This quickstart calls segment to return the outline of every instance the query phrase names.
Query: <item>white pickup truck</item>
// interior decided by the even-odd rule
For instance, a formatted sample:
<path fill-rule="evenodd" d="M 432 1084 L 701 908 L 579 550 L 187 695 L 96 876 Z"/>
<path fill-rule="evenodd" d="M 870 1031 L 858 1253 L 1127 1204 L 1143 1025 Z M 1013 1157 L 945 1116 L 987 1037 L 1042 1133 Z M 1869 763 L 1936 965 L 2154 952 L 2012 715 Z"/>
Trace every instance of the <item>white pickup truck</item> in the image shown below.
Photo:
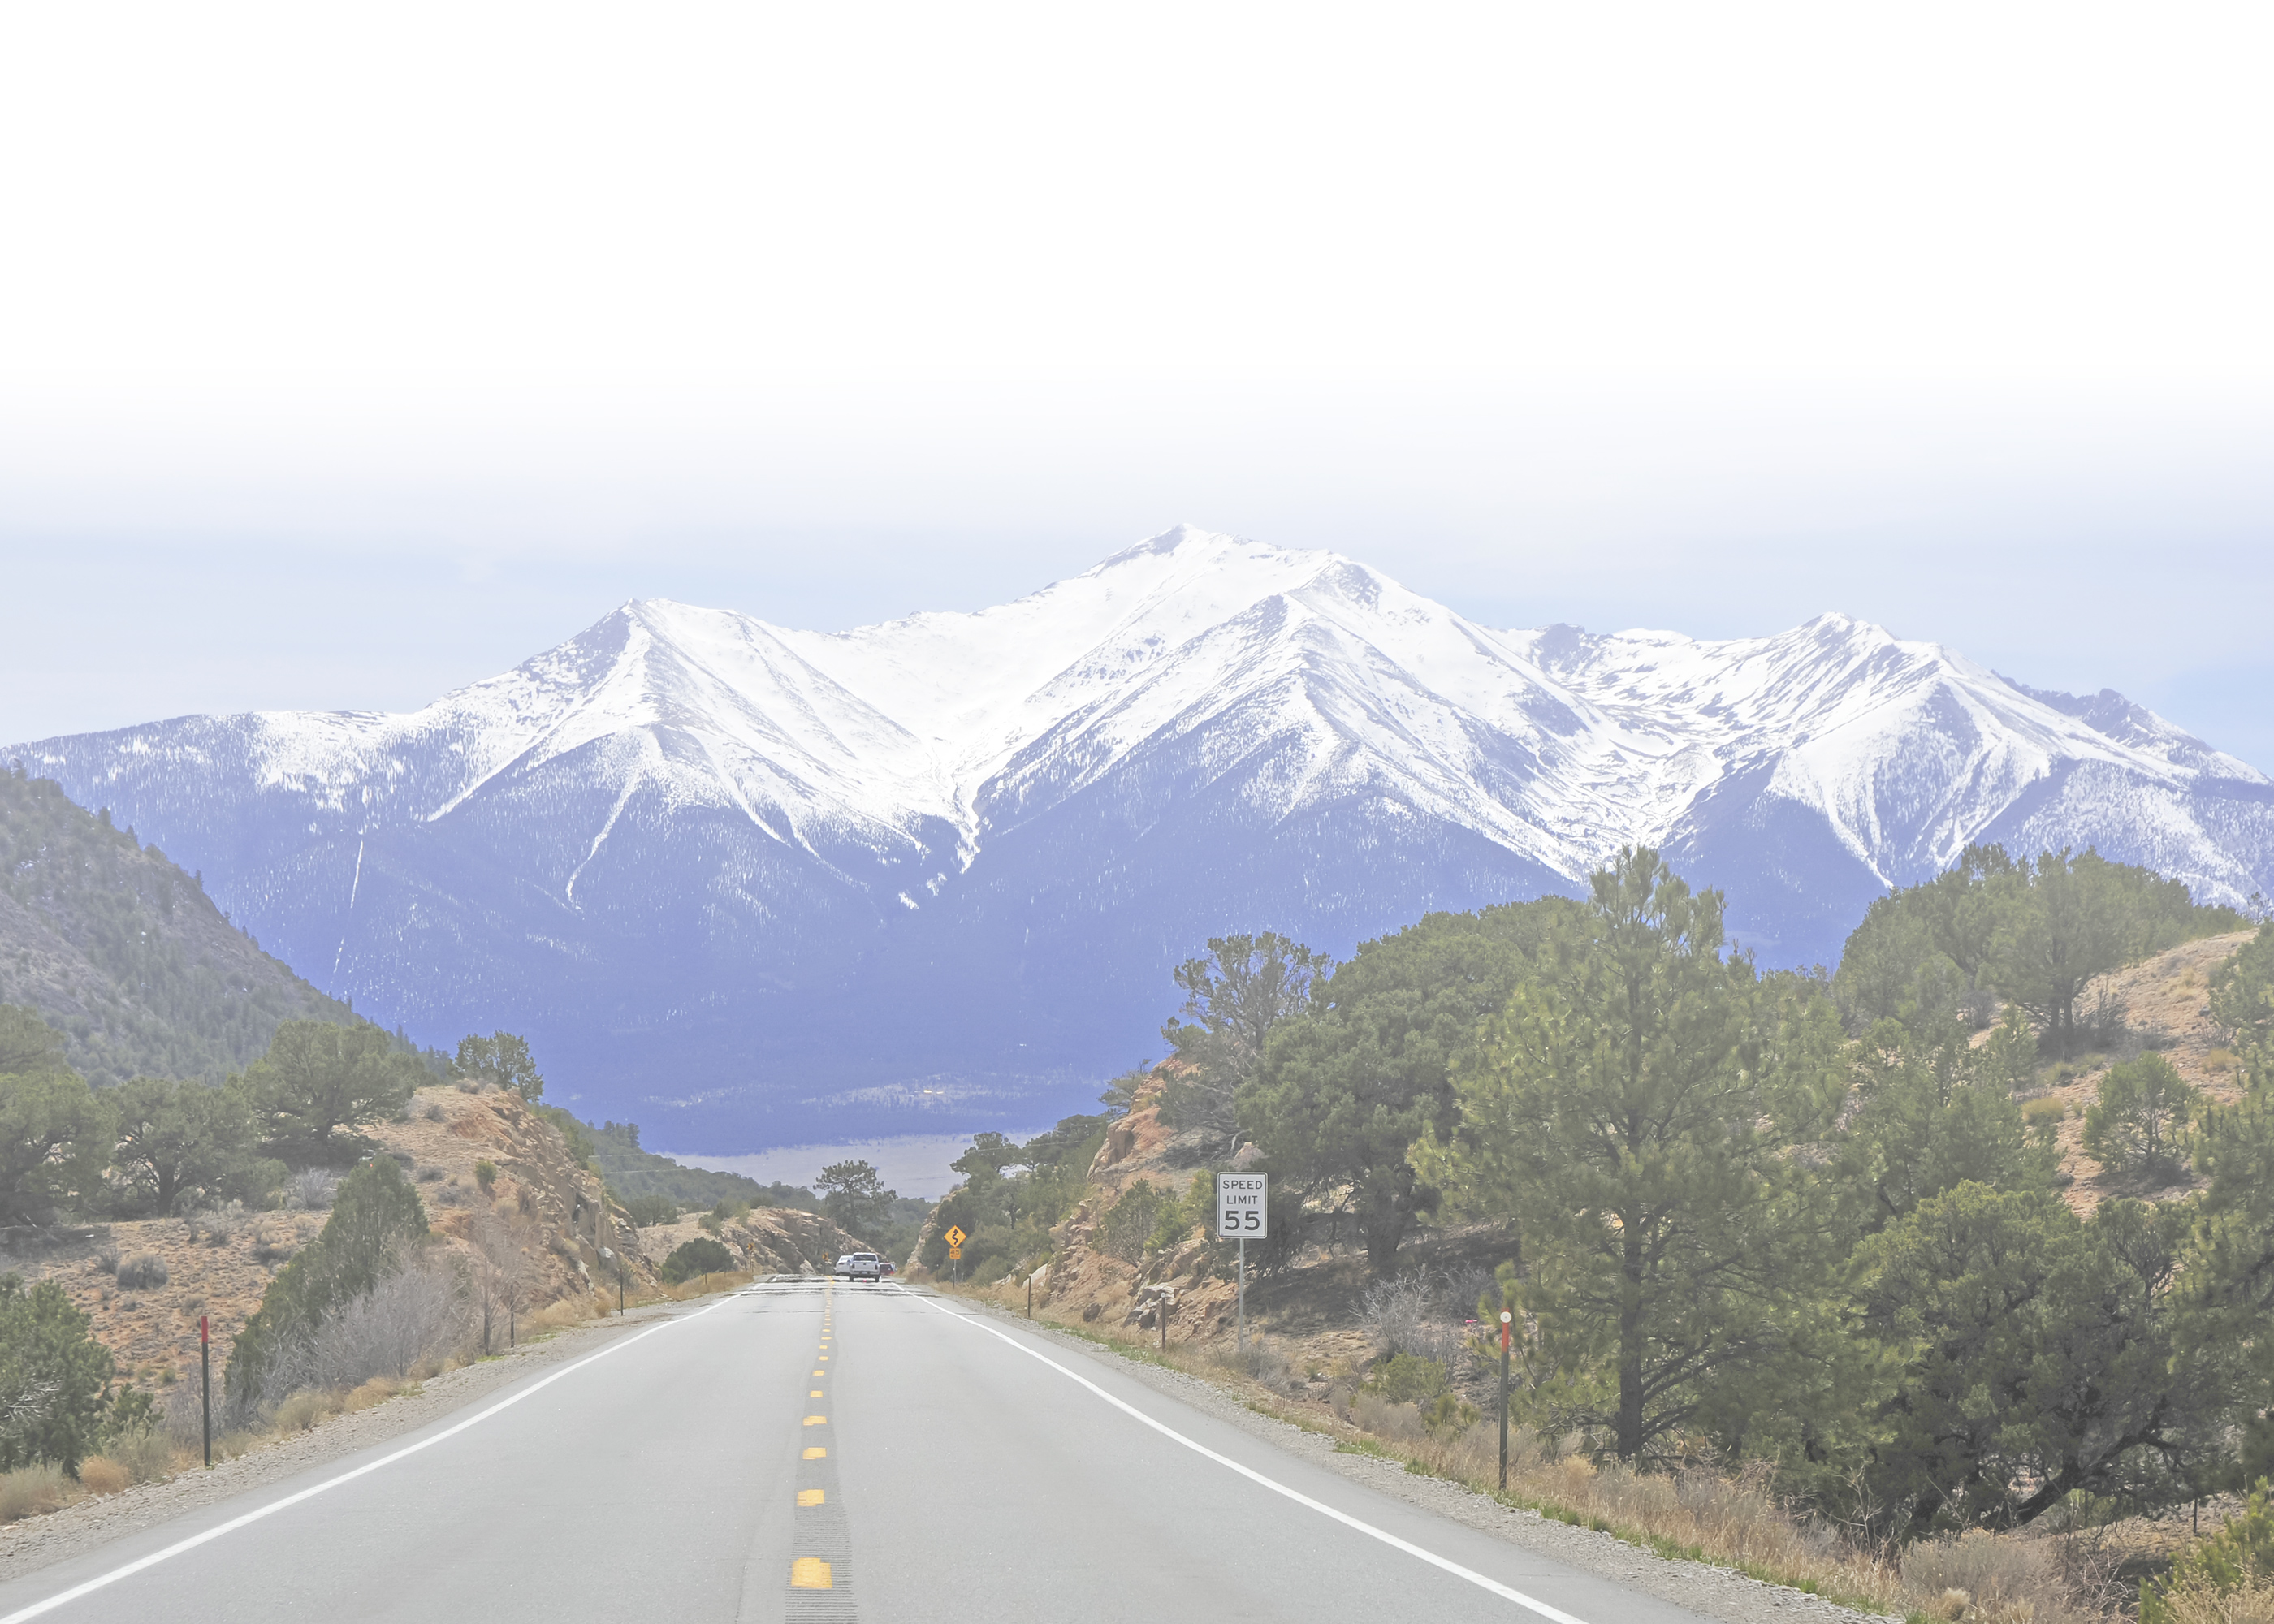
<path fill-rule="evenodd" d="M 857 1252 L 840 1255 L 837 1260 L 835 1273 L 838 1277 L 854 1281 L 865 1280 L 873 1282 L 879 1279 L 883 1271 L 881 1259 L 877 1254 L 871 1252 Z"/>

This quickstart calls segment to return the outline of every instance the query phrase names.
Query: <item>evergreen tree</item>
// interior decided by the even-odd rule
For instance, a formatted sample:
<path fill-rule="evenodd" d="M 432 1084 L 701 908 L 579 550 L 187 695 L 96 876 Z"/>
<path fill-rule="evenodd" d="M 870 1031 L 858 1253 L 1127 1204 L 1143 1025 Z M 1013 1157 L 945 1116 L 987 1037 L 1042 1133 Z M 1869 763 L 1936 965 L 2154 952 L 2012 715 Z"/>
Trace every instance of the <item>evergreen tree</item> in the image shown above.
<path fill-rule="evenodd" d="M 2182 1131 L 2198 1106 L 2199 1095 L 2161 1055 L 2149 1053 L 2112 1067 L 2100 1082 L 2097 1103 L 2087 1111 L 2082 1133 L 2083 1148 L 2110 1171 L 2123 1174 L 2138 1172 L 2175 1174 L 2179 1169 Z"/>
<path fill-rule="evenodd" d="M 118 1139 L 112 1162 L 144 1210 L 169 1213 L 182 1195 L 194 1191 L 216 1199 L 239 1199 L 254 1204 L 284 1177 L 283 1164 L 255 1154 L 256 1117 L 252 1102 L 240 1082 L 220 1086 L 146 1077 L 132 1079 L 112 1093 L 119 1115 Z"/>
<path fill-rule="evenodd" d="M 109 1103 L 93 1093 L 83 1079 L 62 1067 L 52 1047 L 19 1042 L 12 1052 L 17 1063 L 35 1064 L 40 1070 L 0 1074 L 0 1221 L 18 1225 L 50 1222 L 58 1207 L 92 1199 L 98 1192 L 115 1136 L 117 1116 Z"/>
<path fill-rule="evenodd" d="M 426 1239 L 428 1227 L 421 1200 L 392 1157 L 377 1154 L 340 1183 L 329 1218 L 317 1240 L 295 1257 L 271 1282 L 257 1311 L 236 1338 L 226 1373 L 226 1390 L 233 1402 L 250 1408 L 287 1396 L 267 1390 L 271 1370 L 294 1345 L 312 1336 L 328 1313 L 374 1287 L 404 1252 Z"/>
<path fill-rule="evenodd" d="M 2262 928 L 2255 937 L 2214 970 L 2210 979 L 2209 1005 L 2212 1018 L 2228 1035 L 2230 1041 L 2254 1054 L 2262 1051 L 2274 1026 L 2274 930 Z"/>
<path fill-rule="evenodd" d="M 469 1034 L 459 1043 L 452 1069 L 458 1077 L 478 1080 L 516 1093 L 526 1101 L 534 1101 L 541 1097 L 545 1083 L 537 1070 L 524 1038 L 499 1030 L 487 1038 Z M 633 1141 L 636 1146 L 636 1128 L 632 1129 Z"/>
<path fill-rule="evenodd" d="M 115 1365 L 111 1354 L 91 1335 L 90 1321 L 54 1280 L 42 1281 L 26 1289 L 19 1275 L 0 1274 L 0 1472 L 49 1460 L 75 1477 L 81 1460 L 93 1452 L 108 1409 L 107 1396 Z"/>
<path fill-rule="evenodd" d="M 877 1170 L 865 1160 L 849 1160 L 825 1166 L 815 1182 L 815 1190 L 821 1196 L 824 1214 L 840 1229 L 849 1234 L 865 1235 L 885 1219 L 896 1198 L 895 1193 L 884 1188 Z M 983 1136 L 999 1141 L 1000 1135 Z"/>
<path fill-rule="evenodd" d="M 1238 1097 L 1240 1124 L 1267 1153 L 1267 1167 L 1309 1205 L 1325 1204 L 1330 1222 L 1352 1221 L 1376 1275 L 1394 1269 L 1398 1246 L 1417 1220 L 1437 1210 L 1440 1192 L 1415 1171 L 1407 1152 L 1433 1120 L 1449 1131 L 1455 1111 L 1452 1059 L 1472 1042 L 1480 1022 L 1502 1009 L 1557 918 L 1577 905 L 1553 898 L 1467 914 L 1435 914 L 1397 935 L 1362 944 L 1355 957 L 1333 972 L 1312 1009 L 1287 1017 L 1272 1031 L 1256 1078 Z"/>
<path fill-rule="evenodd" d="M 2136 1202 L 2107 1202 L 2087 1225 L 2048 1191 L 1999 1192 L 1969 1182 L 1931 1199 L 1864 1245 L 1857 1260 L 1859 1326 L 1901 1361 L 1898 1388 L 1879 1411 L 1889 1433 L 1874 1452 L 1871 1485 L 1916 1536 L 1940 1526 L 2011 1526 L 2029 1522 L 2075 1491 L 2154 1495 L 2156 1483 L 2182 1479 L 2218 1447 L 2218 1391 L 2199 1364 L 2180 1357 L 2172 1295 L 2187 1214 Z"/>
<path fill-rule="evenodd" d="M 1922 1038 L 1894 1019 L 1885 1019 L 1855 1046 L 1852 1116 L 1841 1143 L 1839 1175 L 1862 1200 L 1859 1225 L 1870 1233 L 1914 1211 L 1922 1202 L 1969 1181 L 2005 1189 L 2051 1189 L 2059 1158 L 2052 1146 L 2030 1146 L 2021 1111 L 2012 1094 L 1997 1037 L 1977 1049 L 1957 1023 L 1947 1021 L 1932 1039 Z"/>
<path fill-rule="evenodd" d="M 1281 1021 L 1306 1010 L 1334 966 L 1330 959 L 1274 932 L 1209 939 L 1208 958 L 1186 960 L 1172 974 L 1186 996 L 1181 1019 L 1171 1018 L 1161 1030 L 1184 1067 L 1164 1093 L 1163 1116 L 1175 1125 L 1230 1139 L 1237 1129 L 1237 1092 L 1254 1076 L 1271 1031 Z"/>
<path fill-rule="evenodd" d="M 415 1056 L 397 1050 L 383 1030 L 369 1025 L 344 1027 L 315 1021 L 288 1021 L 279 1026 L 266 1055 L 246 1072 L 244 1084 L 260 1116 L 270 1149 L 288 1161 L 325 1162 L 353 1154 L 360 1144 L 348 1130 L 400 1113 L 426 1074 Z"/>
<path fill-rule="evenodd" d="M 1523 1302 L 1537 1317 L 1551 1401 L 1562 1420 L 1600 1432 L 1622 1460 L 1641 1457 L 1715 1402 L 1718 1389 L 1788 1355 L 1806 1335 L 1838 1256 L 1829 1188 L 1795 1146 L 1820 1137 L 1840 1101 L 1839 1034 L 1829 1004 L 1793 981 L 1763 983 L 1742 957 L 1725 959 L 1721 896 L 1690 891 L 1650 850 L 1630 850 L 1593 879 L 1591 905 L 1552 931 L 1537 975 L 1525 981 L 1456 1074 L 1460 1121 L 1449 1138 L 1426 1135 L 1414 1159 L 1467 1214 L 1517 1220 L 1528 1253 Z"/>
<path fill-rule="evenodd" d="M 2274 1311 L 2274 1079 L 2260 1075 L 2240 1102 L 2209 1107 L 2195 1140 L 2195 1167 L 2209 1183 L 2193 1213 L 2195 1225 L 2181 1283 L 2184 1312 L 2180 1331 L 2192 1355 L 2221 1372 L 2240 1422 L 2237 1468 L 2227 1486 L 2244 1486 L 2274 1472 L 2274 1342 L 2263 1330 Z"/>

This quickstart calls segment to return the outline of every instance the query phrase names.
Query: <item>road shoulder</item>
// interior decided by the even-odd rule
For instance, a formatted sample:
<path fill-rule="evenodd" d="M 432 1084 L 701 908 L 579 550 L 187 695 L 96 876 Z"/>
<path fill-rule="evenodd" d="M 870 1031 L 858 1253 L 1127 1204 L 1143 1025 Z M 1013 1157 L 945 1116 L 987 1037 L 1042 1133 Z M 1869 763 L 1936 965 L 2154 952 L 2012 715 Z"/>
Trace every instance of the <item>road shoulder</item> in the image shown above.
<path fill-rule="evenodd" d="M 1669 1560 L 1604 1533 L 1547 1519 L 1535 1511 L 1512 1509 L 1458 1483 L 1407 1471 L 1399 1462 L 1337 1450 L 1332 1439 L 1254 1410 L 1245 1400 L 1195 1374 L 1128 1357 L 1112 1348 L 1010 1312 L 983 1299 L 955 1296 L 947 1300 L 1067 1350 L 1093 1356 L 1130 1379 L 1289 1454 L 1402 1502 L 1728 1624 L 1894 1624 L 1885 1616 L 1861 1613 L 1811 1594 L 1702 1562 Z"/>
<path fill-rule="evenodd" d="M 620 1336 L 696 1307 L 697 1304 L 650 1304 L 621 1317 L 568 1328 L 538 1342 L 433 1377 L 410 1392 L 367 1410 L 329 1417 L 312 1429 L 207 1470 L 193 1467 L 168 1479 L 138 1485 L 0 1528 L 0 1583 L 9 1582 L 230 1498 L 420 1431 L 515 1383 L 595 1352 Z"/>

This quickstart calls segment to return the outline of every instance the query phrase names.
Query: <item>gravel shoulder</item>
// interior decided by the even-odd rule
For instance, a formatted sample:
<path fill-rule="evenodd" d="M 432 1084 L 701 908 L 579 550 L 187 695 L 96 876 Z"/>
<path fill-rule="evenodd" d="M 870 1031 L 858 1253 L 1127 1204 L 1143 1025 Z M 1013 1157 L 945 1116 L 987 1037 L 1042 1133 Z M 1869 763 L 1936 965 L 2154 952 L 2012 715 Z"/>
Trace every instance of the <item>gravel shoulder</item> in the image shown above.
<path fill-rule="evenodd" d="M 1458 1483 L 1407 1472 L 1398 1462 L 1337 1451 L 1332 1439 L 1256 1411 L 1239 1397 L 1200 1376 L 1127 1357 L 1112 1349 L 1010 1312 L 982 1298 L 957 1296 L 958 1304 L 1028 1330 L 1065 1349 L 1111 1361 L 1133 1380 L 1285 1451 L 1397 1500 L 1723 1622 L 1736 1624 L 1895 1624 L 1887 1616 L 1860 1613 L 1822 1598 L 1703 1562 L 1669 1560 L 1601 1532 L 1547 1519 L 1535 1511 L 1512 1509 Z"/>
<path fill-rule="evenodd" d="M 426 1380 L 416 1390 L 362 1411 L 332 1416 L 309 1430 L 206 1470 L 194 1467 L 164 1481 L 144 1484 L 0 1528 L 0 1581 L 12 1580 L 129 1535 L 420 1430 L 499 1392 L 513 1383 L 595 1353 L 622 1336 L 699 1305 L 699 1302 L 647 1304 L 619 1318 L 581 1326 Z"/>

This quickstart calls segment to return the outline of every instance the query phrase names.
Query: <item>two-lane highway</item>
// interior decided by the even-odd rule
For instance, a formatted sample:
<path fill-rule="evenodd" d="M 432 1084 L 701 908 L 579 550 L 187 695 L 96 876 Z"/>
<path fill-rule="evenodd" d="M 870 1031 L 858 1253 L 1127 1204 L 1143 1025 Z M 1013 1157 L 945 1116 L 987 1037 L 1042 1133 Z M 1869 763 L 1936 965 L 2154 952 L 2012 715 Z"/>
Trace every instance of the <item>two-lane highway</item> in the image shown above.
<path fill-rule="evenodd" d="M 1695 1615 L 1365 1488 L 1135 1380 L 1115 1359 L 1079 1351 L 916 1289 L 795 1280 L 770 1282 L 687 1311 L 397 1440 L 0 1585 L 0 1624 L 38 1617 L 64 1620 L 1160 1620 L 1196 1606 L 1245 1621 L 1400 1618 L 1669 1624 Z"/>

